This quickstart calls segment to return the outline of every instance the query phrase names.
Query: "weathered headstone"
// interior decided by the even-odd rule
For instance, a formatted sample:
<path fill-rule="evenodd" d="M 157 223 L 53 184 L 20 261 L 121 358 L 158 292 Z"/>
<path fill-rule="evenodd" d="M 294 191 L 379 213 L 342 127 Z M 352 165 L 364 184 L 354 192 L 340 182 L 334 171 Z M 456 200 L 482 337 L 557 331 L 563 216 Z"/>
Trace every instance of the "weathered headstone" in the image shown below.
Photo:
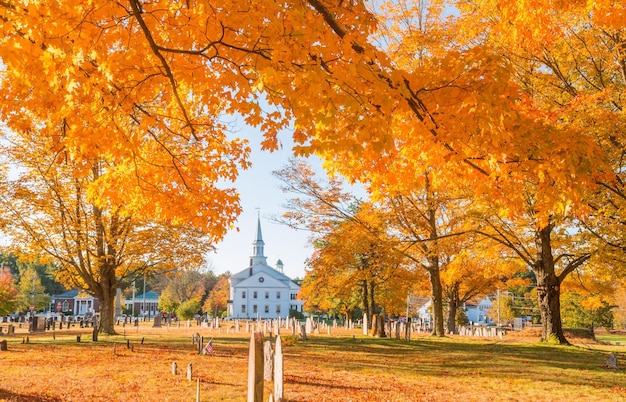
<path fill-rule="evenodd" d="M 203 352 L 204 345 L 203 344 L 203 337 L 198 333 L 196 334 L 196 338 L 198 354 L 202 354 Z"/>
<path fill-rule="evenodd" d="M 263 337 L 261 331 L 256 331 L 251 336 L 249 349 L 248 376 L 248 389 L 247 402 L 263 402 L 263 388 L 264 384 L 263 381 L 264 377 L 263 372 L 264 369 L 263 364 Z"/>
<path fill-rule="evenodd" d="M 187 367 L 187 380 L 190 381 L 192 380 L 192 363 L 189 363 Z"/>
<path fill-rule="evenodd" d="M 274 358 L 274 397 L 276 402 L 283 402 L 283 383 L 284 379 L 283 372 L 283 365 L 284 363 L 282 349 L 282 341 L 279 335 L 276 339 Z"/>
<path fill-rule="evenodd" d="M 177 363 L 175 362 L 173 362 L 171 367 L 171 371 L 173 375 L 177 375 Z"/>
<path fill-rule="evenodd" d="M 616 369 L 618 369 L 618 363 L 616 354 L 612 352 L 607 356 L 606 365 L 607 368 Z"/>
<path fill-rule="evenodd" d="M 157 328 L 161 328 L 162 324 L 162 319 L 161 315 L 157 314 L 158 315 L 155 315 L 153 322 L 153 327 Z"/>
<path fill-rule="evenodd" d="M 301 338 L 304 342 L 305 341 L 307 340 L 307 336 L 306 325 L 304 324 L 303 323 L 300 327 L 300 332 Z"/>
<path fill-rule="evenodd" d="M 1 342 L 0 340 L 0 351 L 8 351 L 8 345 L 6 340 L 2 340 Z"/>
<path fill-rule="evenodd" d="M 264 380 L 270 383 L 273 379 L 274 371 L 274 352 L 272 348 L 271 342 L 269 340 L 264 342 Z"/>

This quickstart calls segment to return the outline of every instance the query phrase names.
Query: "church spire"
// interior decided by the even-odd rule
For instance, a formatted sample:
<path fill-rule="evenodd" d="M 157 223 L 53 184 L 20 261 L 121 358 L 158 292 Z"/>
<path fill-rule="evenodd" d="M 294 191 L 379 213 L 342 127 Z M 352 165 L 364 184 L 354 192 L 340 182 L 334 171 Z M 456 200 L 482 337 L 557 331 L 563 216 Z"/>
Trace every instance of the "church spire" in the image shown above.
<path fill-rule="evenodd" d="M 257 231 L 255 239 L 253 243 L 253 252 L 252 256 L 250 260 L 250 265 L 252 266 L 260 264 L 267 264 L 266 259 L 264 255 L 264 242 L 262 238 L 261 224 L 260 219 L 260 214 L 257 208 L 258 217 L 257 224 Z"/>

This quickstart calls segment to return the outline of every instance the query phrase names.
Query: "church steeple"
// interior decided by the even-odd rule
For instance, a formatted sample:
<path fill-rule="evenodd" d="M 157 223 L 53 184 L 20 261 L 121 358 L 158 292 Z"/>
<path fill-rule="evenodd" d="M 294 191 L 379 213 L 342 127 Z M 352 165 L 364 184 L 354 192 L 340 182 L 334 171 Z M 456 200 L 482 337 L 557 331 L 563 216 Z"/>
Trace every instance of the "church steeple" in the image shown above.
<path fill-rule="evenodd" d="M 253 243 L 253 253 L 250 262 L 251 267 L 260 264 L 267 264 L 266 259 L 264 255 L 264 242 L 262 238 L 261 224 L 260 220 L 260 216 L 259 214 L 257 225 L 257 231 L 255 239 Z"/>

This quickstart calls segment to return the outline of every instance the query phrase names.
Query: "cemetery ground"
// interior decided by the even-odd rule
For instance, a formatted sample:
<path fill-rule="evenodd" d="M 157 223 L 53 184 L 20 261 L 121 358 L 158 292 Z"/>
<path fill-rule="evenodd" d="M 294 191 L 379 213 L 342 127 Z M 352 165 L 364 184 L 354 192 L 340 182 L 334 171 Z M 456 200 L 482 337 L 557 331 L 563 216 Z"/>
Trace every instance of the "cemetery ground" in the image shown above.
<path fill-rule="evenodd" d="M 611 344 L 585 339 L 571 339 L 577 346 L 560 346 L 539 343 L 537 337 L 505 336 L 502 340 L 452 336 L 440 339 L 414 333 L 410 341 L 362 336 L 359 330 L 334 329 L 332 336 L 310 334 L 305 342 L 283 334 L 284 372 L 284 395 L 287 401 L 610 401 L 626 401 L 626 371 L 623 364 L 626 359 L 626 336 L 610 334 Z M 138 326 L 117 327 L 120 336 L 99 336 L 98 342 L 92 342 L 90 329 L 74 329 L 34 334 L 18 329 L 13 336 L 0 336 L 0 340 L 6 340 L 8 350 L 0 352 L 0 401 L 50 402 L 81 401 L 195 401 L 198 381 L 201 401 L 245 401 L 247 393 L 247 362 L 250 334 L 243 332 L 237 334 L 194 326 L 187 328 L 172 327 L 152 328 L 149 322 Z M 213 337 L 214 355 L 199 355 L 191 340 L 194 333 L 200 333 L 206 342 Z M 609 369 L 604 366 L 609 352 L 616 352 L 621 369 Z M 273 385 L 265 383 L 264 400 L 268 400 Z M 192 363 L 192 381 L 187 380 L 187 365 Z M 172 362 L 177 362 L 177 374 L 172 373 Z M 81 343 L 75 339 L 80 333 Z"/>

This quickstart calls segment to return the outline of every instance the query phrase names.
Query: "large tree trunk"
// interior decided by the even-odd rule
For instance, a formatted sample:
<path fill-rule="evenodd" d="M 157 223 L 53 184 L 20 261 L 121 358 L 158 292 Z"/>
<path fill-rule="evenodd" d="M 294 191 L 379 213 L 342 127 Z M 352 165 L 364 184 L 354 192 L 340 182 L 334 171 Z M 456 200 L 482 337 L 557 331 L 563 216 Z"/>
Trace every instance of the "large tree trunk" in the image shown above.
<path fill-rule="evenodd" d="M 103 334 L 112 335 L 116 334 L 115 327 L 115 299 L 117 286 L 117 282 L 115 274 L 115 268 L 107 264 L 103 264 L 100 270 L 101 278 L 94 293 L 98 297 L 100 304 L 100 311 L 99 332 Z"/>
<path fill-rule="evenodd" d="M 552 341 L 564 344 L 569 344 L 564 335 L 561 318 L 560 309 L 560 279 L 556 276 L 550 238 L 552 229 L 552 225 L 551 224 L 536 232 L 536 238 L 537 258 L 534 269 L 537 281 L 537 288 L 538 302 L 540 311 L 542 328 L 542 341 Z"/>
<path fill-rule="evenodd" d="M 438 266 L 436 264 L 437 268 L 428 269 L 431 288 L 432 313 L 433 321 L 432 335 L 440 337 L 445 337 L 443 313 L 443 294 Z"/>
<path fill-rule="evenodd" d="M 456 316 L 459 305 L 458 287 L 459 287 L 458 283 L 454 285 L 454 286 L 448 294 L 447 297 L 448 307 L 447 330 L 448 334 L 456 333 Z"/>

